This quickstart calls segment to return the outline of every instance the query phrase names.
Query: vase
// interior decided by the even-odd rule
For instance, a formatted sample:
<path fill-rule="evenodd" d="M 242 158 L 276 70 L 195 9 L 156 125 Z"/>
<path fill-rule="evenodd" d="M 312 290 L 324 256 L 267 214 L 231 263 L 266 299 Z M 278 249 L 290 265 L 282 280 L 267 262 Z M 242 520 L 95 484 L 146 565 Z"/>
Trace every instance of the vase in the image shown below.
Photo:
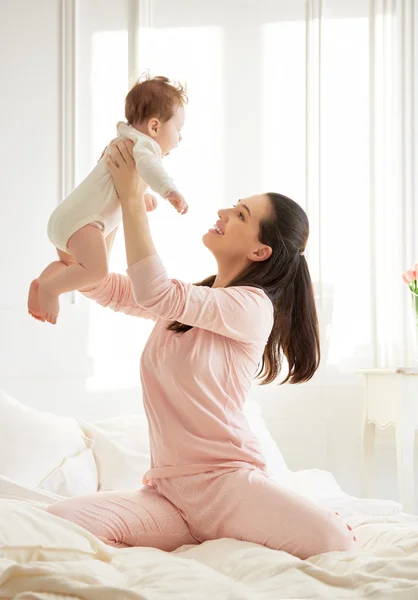
<path fill-rule="evenodd" d="M 411 289 L 411 305 L 412 309 L 411 322 L 413 330 L 413 366 L 418 369 L 418 292 L 412 291 Z"/>

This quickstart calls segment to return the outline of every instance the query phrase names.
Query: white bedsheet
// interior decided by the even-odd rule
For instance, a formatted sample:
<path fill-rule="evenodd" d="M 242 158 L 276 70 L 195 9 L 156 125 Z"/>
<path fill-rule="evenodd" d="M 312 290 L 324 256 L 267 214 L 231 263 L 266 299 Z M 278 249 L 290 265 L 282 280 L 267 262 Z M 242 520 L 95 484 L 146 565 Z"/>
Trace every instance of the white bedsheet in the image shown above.
<path fill-rule="evenodd" d="M 252 600 L 381 598 L 411 600 L 418 598 L 418 519 L 401 514 L 394 516 L 351 516 L 350 520 L 358 540 L 358 551 L 354 554 L 332 553 L 301 561 L 285 553 L 273 551 L 257 545 L 228 539 L 207 542 L 198 546 L 186 546 L 171 554 L 148 548 L 113 549 L 102 543 L 82 528 L 45 512 L 39 504 L 0 498 L 0 598 L 14 598 L 18 600 L 75 600 L 127 600 L 134 599 L 161 600 L 169 598 L 173 600 Z"/>

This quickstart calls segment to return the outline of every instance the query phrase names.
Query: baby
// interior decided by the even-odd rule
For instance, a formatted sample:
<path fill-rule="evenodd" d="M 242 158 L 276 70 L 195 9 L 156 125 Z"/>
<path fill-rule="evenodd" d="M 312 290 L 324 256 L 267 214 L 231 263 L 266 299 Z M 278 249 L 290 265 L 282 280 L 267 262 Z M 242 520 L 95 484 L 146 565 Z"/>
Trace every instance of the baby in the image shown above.
<path fill-rule="evenodd" d="M 59 260 L 52 263 L 30 285 L 28 300 L 28 312 L 36 319 L 55 324 L 59 313 L 59 296 L 64 293 L 85 288 L 102 280 L 108 273 L 108 260 L 106 239 L 117 227 L 121 221 L 121 208 L 111 176 L 106 166 L 104 155 L 111 151 L 108 147 L 93 170 L 53 212 L 48 222 L 48 237 L 57 249 Z M 125 116 L 128 123 L 118 122 L 117 127 L 118 136 L 115 140 L 128 139 L 134 141 L 133 152 L 139 176 L 158 194 L 169 201 L 179 213 L 185 214 L 188 208 L 184 199 L 163 167 L 161 161 L 182 139 L 181 132 L 185 118 L 186 93 L 181 85 L 172 83 L 164 77 L 142 79 L 129 91 L 125 103 Z M 156 206 L 156 198 L 146 193 L 145 200 L 147 211 L 153 210 Z"/>

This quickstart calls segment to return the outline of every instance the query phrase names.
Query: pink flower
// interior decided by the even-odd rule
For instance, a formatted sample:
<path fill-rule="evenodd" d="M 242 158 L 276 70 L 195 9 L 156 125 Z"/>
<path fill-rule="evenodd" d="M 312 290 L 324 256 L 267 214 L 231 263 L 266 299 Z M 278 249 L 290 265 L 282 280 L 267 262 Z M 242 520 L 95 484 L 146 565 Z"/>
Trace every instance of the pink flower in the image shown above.
<path fill-rule="evenodd" d="M 409 285 L 409 280 L 408 280 L 406 272 L 402 273 L 402 278 L 405 284 Z"/>
<path fill-rule="evenodd" d="M 402 274 L 402 278 L 404 282 L 408 285 L 412 282 L 418 279 L 418 270 L 416 271 L 412 269 L 409 269 Z"/>
<path fill-rule="evenodd" d="M 408 285 L 412 282 L 413 282 L 418 280 L 418 262 L 416 262 L 411 269 L 406 270 L 402 275 L 402 278 L 404 282 Z"/>

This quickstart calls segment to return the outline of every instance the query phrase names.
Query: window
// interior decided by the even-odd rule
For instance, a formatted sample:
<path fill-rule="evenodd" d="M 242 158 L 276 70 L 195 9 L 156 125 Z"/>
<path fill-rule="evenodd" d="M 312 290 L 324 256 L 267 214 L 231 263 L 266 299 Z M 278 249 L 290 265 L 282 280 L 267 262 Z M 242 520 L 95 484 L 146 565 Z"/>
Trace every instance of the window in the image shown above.
<path fill-rule="evenodd" d="M 405 357 L 405 333 L 401 313 L 405 307 L 399 275 L 416 247 L 410 232 L 408 249 L 403 244 L 406 213 L 412 215 L 413 195 L 397 203 L 397 193 L 412 179 L 413 167 L 403 173 L 404 181 L 395 178 L 401 156 L 389 142 L 399 140 L 398 119 L 412 119 L 400 101 L 402 88 L 384 89 L 387 81 L 397 81 L 397 52 L 410 53 L 411 38 L 406 38 L 403 50 L 399 44 L 399 14 L 395 11 L 379 12 L 380 3 L 369 4 L 368 0 L 335 0 L 329 3 L 300 0 L 178 0 L 139 1 L 139 9 L 151 5 L 150 26 L 139 29 L 137 43 L 139 73 L 146 69 L 187 83 L 190 100 L 182 144 L 164 163 L 190 204 L 189 215 L 180 218 L 164 200 L 151 218 L 155 243 L 171 275 L 194 282 L 215 271 L 214 261 L 200 242 L 201 235 L 215 222 L 217 209 L 235 202 L 237 198 L 262 191 L 277 191 L 290 196 L 307 209 L 311 225 L 308 255 L 320 315 L 323 350 L 322 372 L 327 374 L 396 361 Z M 123 100 L 127 90 L 127 30 L 98 30 L 91 36 L 91 114 L 85 115 L 78 145 L 91 149 L 83 154 L 83 168 L 89 168 L 113 134 L 116 121 L 123 118 Z M 95 356 L 97 382 L 115 385 L 131 382 L 137 371 L 136 363 L 149 331 L 149 325 L 92 307 L 91 353 Z M 119 235 L 113 258 L 113 268 L 125 270 L 124 242 Z M 393 188 L 384 185 L 383 219 L 376 195 L 386 180 Z M 388 105 L 395 97 L 399 113 L 388 111 Z M 376 290 L 382 282 L 385 296 L 378 299 Z M 379 260 L 380 251 L 386 252 L 384 266 Z M 376 278 L 384 272 L 385 282 Z"/>

